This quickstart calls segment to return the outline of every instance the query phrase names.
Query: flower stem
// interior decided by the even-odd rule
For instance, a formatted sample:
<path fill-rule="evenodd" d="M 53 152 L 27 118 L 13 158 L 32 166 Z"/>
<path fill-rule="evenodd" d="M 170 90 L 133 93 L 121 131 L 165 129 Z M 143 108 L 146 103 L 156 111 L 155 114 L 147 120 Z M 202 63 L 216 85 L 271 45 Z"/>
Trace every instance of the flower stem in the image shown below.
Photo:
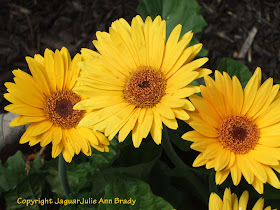
<path fill-rule="evenodd" d="M 163 147 L 166 153 L 169 158 L 178 169 L 184 174 L 187 179 L 194 187 L 199 194 L 200 194 L 201 198 L 206 205 L 208 205 L 208 196 L 209 198 L 208 191 L 209 191 L 207 187 L 202 182 L 194 173 L 189 166 L 184 163 L 177 154 L 174 149 L 171 143 L 169 138 L 168 133 L 166 126 L 164 126 L 163 131 L 163 139 L 162 141 Z"/>
<path fill-rule="evenodd" d="M 59 160 L 58 167 L 59 178 L 61 183 L 62 188 L 67 198 L 68 198 L 71 192 L 71 191 L 68 180 L 67 174 L 66 163 L 63 157 L 62 152 L 59 156 Z"/>

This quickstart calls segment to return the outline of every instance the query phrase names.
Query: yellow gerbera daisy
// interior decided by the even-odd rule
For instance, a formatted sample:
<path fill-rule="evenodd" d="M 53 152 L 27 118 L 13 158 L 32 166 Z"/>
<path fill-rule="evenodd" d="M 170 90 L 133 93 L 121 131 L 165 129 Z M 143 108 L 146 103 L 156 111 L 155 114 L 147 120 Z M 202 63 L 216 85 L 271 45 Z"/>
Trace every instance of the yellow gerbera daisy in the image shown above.
<path fill-rule="evenodd" d="M 134 146 L 139 147 L 143 138 L 146 138 L 150 132 L 156 144 L 160 144 L 162 137 L 162 123 L 172 129 L 177 129 L 178 125 L 176 119 L 187 120 L 189 116 L 186 111 L 193 111 L 194 108 L 187 97 L 199 91 L 199 88 L 188 84 L 194 80 L 203 76 L 208 75 L 211 71 L 204 68 L 200 68 L 209 58 L 202 58 L 191 62 L 201 49 L 202 44 L 198 44 L 191 47 L 186 48 L 193 36 L 193 32 L 188 32 L 179 39 L 182 25 L 176 26 L 166 42 L 166 22 L 159 16 L 153 21 L 149 16 L 144 23 L 139 15 L 132 19 L 131 27 L 124 19 L 120 19 L 112 23 L 108 33 L 104 32 L 96 32 L 97 40 L 93 42 L 99 53 L 86 49 L 82 49 L 82 55 L 84 62 L 79 63 L 83 73 L 79 79 L 84 85 L 77 87 L 73 90 L 79 94 L 88 98 L 76 104 L 74 109 L 89 110 L 90 114 L 85 117 L 78 126 L 86 127 L 94 125 L 96 130 L 103 131 L 111 139 L 118 133 L 119 142 L 123 142 L 132 129 L 132 137 Z"/>
<path fill-rule="evenodd" d="M 246 210 L 247 208 L 248 201 L 249 197 L 249 195 L 248 191 L 244 191 L 241 196 L 239 200 L 238 201 L 237 195 L 233 193 L 231 195 L 231 190 L 228 188 L 224 191 L 223 200 L 215 193 L 211 193 L 209 200 L 209 210 Z M 264 199 L 260 198 L 255 204 L 252 209 L 252 210 L 270 210 L 273 209 L 269 206 L 268 206 L 264 209 Z"/>
<path fill-rule="evenodd" d="M 25 57 L 32 75 L 32 76 L 18 69 L 13 71 L 15 83 L 7 82 L 5 84 L 9 93 L 4 94 L 5 98 L 12 103 L 4 108 L 5 110 L 19 114 L 10 124 L 10 126 L 17 126 L 31 123 L 21 138 L 19 143 L 28 143 L 32 146 L 38 143 L 43 147 L 52 142 L 52 157 L 55 158 L 62 152 L 64 158 L 67 162 L 71 162 L 73 156 L 81 151 L 87 155 L 91 155 L 91 149 L 90 145 L 100 151 L 108 151 L 109 140 L 104 135 L 98 132 L 93 133 L 91 129 L 87 128 L 77 128 L 77 124 L 85 115 L 86 111 L 73 110 L 73 106 L 82 98 L 71 90 L 77 85 L 76 79 L 80 72 L 80 68 L 76 65 L 81 59 L 81 55 L 77 54 L 71 63 L 71 58 L 67 49 L 63 47 L 60 51 L 56 49 L 55 53 L 48 49 L 45 50 L 44 57 L 37 54 L 33 58 Z"/>
<path fill-rule="evenodd" d="M 197 111 L 190 114 L 190 119 L 187 121 L 195 131 L 190 131 L 184 134 L 181 138 L 194 142 L 191 146 L 191 148 L 200 152 L 193 164 L 195 168 L 206 164 L 207 169 L 214 168 L 216 172 L 216 184 L 222 184 L 230 172 L 234 185 L 238 185 L 241 179 L 242 174 L 250 185 L 251 183 L 259 193 L 263 193 L 263 183 L 267 182 L 276 188 L 280 189 L 280 183 L 273 169 L 280 172 L 280 167 L 279 163 L 280 157 L 280 101 L 278 92 L 279 90 L 279 85 L 273 85 L 273 78 L 268 78 L 261 87 L 261 71 L 258 67 L 243 91 L 242 87 L 236 76 L 231 79 L 227 73 L 222 74 L 216 70 L 215 74 L 216 82 L 208 76 L 205 77 L 206 87 L 201 85 L 202 98 L 198 96 L 191 96 L 190 99 Z"/>

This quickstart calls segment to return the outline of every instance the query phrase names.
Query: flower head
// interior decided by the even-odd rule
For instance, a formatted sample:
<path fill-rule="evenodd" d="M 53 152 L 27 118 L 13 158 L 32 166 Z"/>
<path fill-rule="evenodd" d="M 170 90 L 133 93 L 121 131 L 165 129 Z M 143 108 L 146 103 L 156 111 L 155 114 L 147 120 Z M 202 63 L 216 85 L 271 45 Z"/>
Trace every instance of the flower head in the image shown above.
<path fill-rule="evenodd" d="M 109 142 L 103 134 L 95 132 L 88 128 L 77 128 L 78 123 L 86 115 L 86 111 L 82 110 L 73 110 L 73 106 L 83 98 L 71 90 L 79 84 L 75 81 L 81 70 L 77 64 L 81 59 L 81 55 L 77 54 L 72 61 L 67 49 L 63 47 L 60 51 L 56 49 L 55 53 L 48 49 L 45 50 L 44 58 L 40 55 L 35 55 L 34 58 L 25 57 L 32 75 L 32 76 L 18 69 L 13 71 L 15 83 L 7 82 L 5 84 L 9 93 L 4 94 L 5 98 L 12 103 L 4 108 L 5 110 L 19 114 L 10 124 L 10 126 L 17 126 L 31 123 L 21 138 L 19 143 L 28 143 L 32 146 L 38 143 L 43 147 L 52 142 L 52 157 L 55 158 L 62 152 L 64 158 L 67 162 L 71 162 L 73 156 L 81 151 L 87 155 L 91 154 L 91 146 L 101 151 L 108 151 Z"/>
<path fill-rule="evenodd" d="M 280 158 L 280 115 L 279 111 L 280 101 L 278 92 L 279 90 L 279 85 L 273 85 L 273 81 L 271 77 L 261 85 L 261 71 L 258 67 L 243 91 L 242 87 L 239 81 L 235 75 L 232 80 L 227 73 L 222 74 L 216 70 L 215 75 L 216 81 L 207 76 L 205 78 L 206 87 L 201 85 L 202 97 L 196 96 L 191 96 L 190 99 L 194 105 L 196 111 L 190 114 L 190 119 L 187 121 L 194 130 L 184 134 L 181 138 L 194 142 L 190 148 L 200 152 L 193 164 L 196 168 L 205 164 L 207 169 L 214 168 L 216 172 L 216 183 L 221 185 L 231 172 L 232 181 L 234 185 L 238 185 L 243 175 L 247 182 L 252 185 L 259 193 L 263 193 L 263 183 L 267 182 L 276 188 L 280 189 L 280 184 L 274 170 L 280 172 L 280 166 L 279 162 Z"/>
<path fill-rule="evenodd" d="M 233 193 L 231 195 L 231 190 L 228 188 L 226 188 L 226 189 L 223 196 L 223 200 L 215 193 L 211 193 L 209 200 L 209 210 L 236 210 L 240 209 L 245 210 L 247 209 L 248 199 L 249 199 L 249 195 L 248 191 L 244 191 L 241 196 L 239 200 L 238 199 L 237 195 Z M 272 207 L 268 206 L 264 209 L 264 199 L 262 198 L 260 198 L 255 204 L 252 209 L 253 210 L 271 210 L 271 208 Z"/>
<path fill-rule="evenodd" d="M 73 89 L 75 92 L 87 98 L 81 101 L 75 105 L 74 109 L 83 110 L 89 110 L 90 114 L 83 119 L 78 125 L 82 127 L 95 126 L 96 130 L 102 131 L 111 139 L 118 133 L 119 142 L 123 141 L 132 130 L 132 139 L 135 147 L 139 147 L 143 138 L 147 137 L 150 132 L 156 144 L 161 144 L 162 134 L 162 123 L 172 129 L 177 129 L 178 125 L 176 119 L 186 120 L 190 118 L 187 112 L 195 109 L 186 97 L 200 91 L 197 87 L 190 85 L 192 81 L 203 76 L 208 75 L 211 71 L 204 68 L 199 68 L 209 59 L 203 58 L 192 61 L 203 45 L 199 44 L 189 47 L 187 47 L 193 35 L 191 31 L 179 38 L 181 30 L 181 25 L 176 26 L 166 42 L 166 22 L 158 16 L 153 22 L 149 16 L 144 23 L 139 15 L 132 19 L 131 27 L 124 19 L 120 19 L 112 23 L 108 33 L 104 32 L 96 32 L 97 39 L 93 42 L 99 53 L 86 49 L 82 49 L 82 56 L 83 60 L 80 64 L 82 71 L 79 80 L 84 84 Z"/>

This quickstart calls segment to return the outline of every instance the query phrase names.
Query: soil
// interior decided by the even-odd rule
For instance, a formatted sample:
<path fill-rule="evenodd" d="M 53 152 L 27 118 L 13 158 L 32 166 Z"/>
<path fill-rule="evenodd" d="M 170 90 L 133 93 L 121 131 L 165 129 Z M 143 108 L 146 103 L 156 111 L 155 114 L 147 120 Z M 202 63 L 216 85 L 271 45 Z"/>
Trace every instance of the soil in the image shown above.
<path fill-rule="evenodd" d="M 19 68 L 29 73 L 27 65 L 25 61 L 25 56 L 34 56 L 35 53 L 43 54 L 46 47 L 53 50 L 59 49 L 63 46 L 67 47 L 73 57 L 82 48 L 93 48 L 92 42 L 95 38 L 95 31 L 107 31 L 111 23 L 115 20 L 122 17 L 129 22 L 137 14 L 136 10 L 139 0 L 85 0 L 81 1 L 77 0 L 68 1 L 64 0 L 51 0 L 47 1 L 39 0 L 0 0 L 0 113 L 4 112 L 3 107 L 9 103 L 2 97 L 5 92 L 4 82 L 13 80 L 12 70 Z M 280 1 L 276 0 L 197 0 L 201 7 L 201 12 L 208 24 L 201 33 L 196 35 L 208 51 L 209 62 L 205 65 L 212 70 L 217 69 L 220 60 L 225 57 L 231 57 L 247 65 L 252 72 L 258 66 L 262 67 L 264 80 L 271 76 L 278 81 L 280 81 L 280 73 L 277 67 L 280 66 Z M 239 58 L 242 47 L 247 38 L 252 32 L 254 27 L 257 31 L 256 35 L 251 39 L 252 43 L 245 52 L 243 58 Z M 19 144 L 13 148 L 16 149 L 20 148 Z M 8 152 L 12 154 L 13 150 Z"/>
<path fill-rule="evenodd" d="M 208 51 L 209 62 L 207 64 L 212 70 L 216 69 L 221 59 L 225 57 L 229 57 L 243 63 L 248 66 L 251 72 L 255 70 L 256 67 L 261 67 L 263 74 L 263 80 L 272 77 L 279 82 L 280 78 L 280 73 L 279 69 L 280 61 L 280 1 L 276 0 L 198 0 L 198 2 L 202 7 L 201 12 L 208 25 L 200 35 L 200 40 Z M 244 58 L 239 58 L 240 52 L 243 45 L 253 28 L 257 28 L 257 32 Z"/>

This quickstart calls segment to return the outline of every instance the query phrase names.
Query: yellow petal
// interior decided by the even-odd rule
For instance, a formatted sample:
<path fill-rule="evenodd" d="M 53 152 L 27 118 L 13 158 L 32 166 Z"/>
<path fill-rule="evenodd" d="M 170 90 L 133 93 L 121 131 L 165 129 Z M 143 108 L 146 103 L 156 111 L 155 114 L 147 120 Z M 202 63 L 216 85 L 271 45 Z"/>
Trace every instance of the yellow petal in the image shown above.
<path fill-rule="evenodd" d="M 230 169 L 232 180 L 234 185 L 237 186 L 240 182 L 242 176 L 241 171 L 238 167 L 236 162 Z"/>
<path fill-rule="evenodd" d="M 53 129 L 52 136 L 52 144 L 55 145 L 59 144 L 61 142 L 62 138 L 62 131 L 61 127 L 55 126 L 53 126 L 52 129 Z"/>
<path fill-rule="evenodd" d="M 220 143 L 217 142 L 217 143 L 210 144 L 205 150 L 203 153 L 203 158 L 205 159 L 209 159 L 216 158 L 216 155 L 218 151 L 222 148 Z"/>
<path fill-rule="evenodd" d="M 144 119 L 140 127 L 140 132 L 142 137 L 143 135 L 143 138 L 146 138 L 148 135 L 151 129 L 151 128 L 153 121 L 153 114 L 152 109 L 147 109 Z"/>
<path fill-rule="evenodd" d="M 223 183 L 225 181 L 229 174 L 230 170 L 223 170 L 221 171 L 216 171 L 216 179 L 215 177 L 216 181 L 216 184 L 219 185 Z"/>
<path fill-rule="evenodd" d="M 166 106 L 172 108 L 178 108 L 184 106 L 184 101 L 183 101 L 176 97 L 172 96 L 168 94 L 167 94 L 163 96 L 161 100 L 161 103 Z"/>
<path fill-rule="evenodd" d="M 262 138 L 262 135 L 259 139 L 258 143 L 266 146 L 275 147 L 280 147 L 280 140 L 279 136 L 263 136 Z"/>
<path fill-rule="evenodd" d="M 218 210 L 222 209 L 223 205 L 223 201 L 221 199 L 217 194 L 213 193 L 210 194 L 209 203 L 209 210 Z"/>
<path fill-rule="evenodd" d="M 275 101 L 267 108 L 267 111 L 260 115 L 255 121 L 259 128 L 263 128 L 274 124 L 279 123 L 280 119 L 280 112 L 279 108 L 280 104 L 280 99 L 279 99 Z"/>
<path fill-rule="evenodd" d="M 196 93 L 200 92 L 200 88 L 197 86 L 187 85 L 189 86 L 176 90 L 170 91 L 166 91 L 167 94 L 170 94 L 175 97 L 180 98 L 185 98 L 190 96 L 194 94 L 195 93 Z"/>
<path fill-rule="evenodd" d="M 123 142 L 127 136 L 134 127 L 139 115 L 141 109 L 140 108 L 136 108 L 134 112 L 129 119 L 125 125 L 120 129 L 118 137 L 119 142 Z"/>
<path fill-rule="evenodd" d="M 254 74 L 249 81 L 246 86 L 244 90 L 244 104 L 242 109 L 241 114 L 245 115 L 247 113 L 251 106 L 254 100 L 257 93 L 257 91 L 260 85 L 259 78 L 259 77 L 261 74 L 261 72 L 259 68 L 257 68 Z"/>
<path fill-rule="evenodd" d="M 45 147 L 47 145 L 51 142 L 52 142 L 53 129 L 53 125 L 48 131 L 48 132 L 43 133 L 41 138 L 40 145 L 41 147 Z"/>
<path fill-rule="evenodd" d="M 262 182 L 256 177 L 255 178 L 252 184 L 252 185 L 259 194 L 263 194 L 264 186 Z"/>
<path fill-rule="evenodd" d="M 133 41 L 134 45 L 138 55 L 139 62 L 139 66 L 146 66 L 147 64 L 146 57 L 147 59 L 145 43 L 145 39 L 143 31 L 139 22 L 136 18 L 133 18 L 131 25 L 131 37 Z"/>
<path fill-rule="evenodd" d="M 47 78 L 46 77 L 44 71 L 44 66 L 36 61 L 37 60 L 30 58 L 32 57 L 26 57 L 26 60 L 28 64 L 30 71 L 32 74 L 34 78 L 34 80 L 38 82 L 41 87 L 42 91 L 49 97 L 51 94 Z"/>
<path fill-rule="evenodd" d="M 32 130 L 32 133 L 31 131 L 30 136 L 36 136 L 45 132 L 46 132 L 52 127 L 53 123 L 48 120 L 44 120 L 44 121 L 32 123 L 30 126 Z"/>
<path fill-rule="evenodd" d="M 47 49 L 46 49 L 44 53 L 45 75 L 46 73 L 48 82 L 51 92 L 56 92 L 56 73 L 54 67 L 54 59 L 53 54 L 54 54 L 51 50 Z"/>
<path fill-rule="evenodd" d="M 44 100 L 41 95 L 37 92 L 33 91 L 33 92 L 29 90 L 35 90 L 34 88 L 29 85 L 25 84 L 18 85 L 13 83 L 7 82 L 5 84 L 6 88 L 7 86 L 7 91 L 15 97 L 19 99 L 25 103 L 31 106 L 39 108 L 43 108 L 44 106 Z"/>
<path fill-rule="evenodd" d="M 243 192 L 239 200 L 239 209 L 246 210 L 247 208 L 247 206 L 249 198 L 249 194 L 247 190 Z"/>
<path fill-rule="evenodd" d="M 208 60 L 208 58 L 200 58 L 184 66 L 171 76 L 167 81 L 167 88 L 166 86 L 167 91 L 170 89 L 178 89 L 183 87 L 187 85 L 191 82 L 198 77 L 199 73 L 195 71 L 193 71 L 205 64 Z"/>
<path fill-rule="evenodd" d="M 270 78 L 266 80 L 260 88 L 259 88 L 254 101 L 252 105 L 247 114 L 249 115 L 247 116 L 254 116 L 263 106 L 267 100 L 271 92 L 273 83 L 273 79 L 271 78 Z"/>
<path fill-rule="evenodd" d="M 181 54 L 174 66 L 170 69 L 164 69 L 161 71 L 165 72 L 169 72 L 166 74 L 166 78 L 169 78 L 175 73 L 183 67 L 186 61 L 192 53 L 194 49 L 194 46 L 193 46 L 186 48 Z M 199 72 L 198 77 L 200 74 Z"/>
<path fill-rule="evenodd" d="M 129 105 L 119 112 L 112 118 L 111 122 L 109 122 L 105 130 L 105 135 L 107 136 L 111 134 L 120 124 L 123 124 L 128 121 L 128 119 L 131 114 L 135 108 L 135 106 L 133 105 Z"/>
<path fill-rule="evenodd" d="M 267 175 L 267 182 L 272 186 L 275 188 L 280 189 L 280 183 L 278 178 L 275 173 L 269 166 L 263 165 L 263 169 L 264 168 Z"/>
<path fill-rule="evenodd" d="M 53 143 L 52 150 L 52 157 L 55 158 L 62 152 L 63 147 L 63 143 L 62 140 L 59 144 L 55 145 Z"/>
<path fill-rule="evenodd" d="M 208 137 L 217 137 L 219 136 L 217 130 L 208 124 L 204 121 L 200 119 L 194 115 L 191 115 L 190 121 L 189 119 L 188 121 L 189 125 L 195 130 L 197 131 L 201 134 Z"/>
<path fill-rule="evenodd" d="M 215 169 L 216 171 L 220 171 L 224 169 L 228 164 L 230 160 L 230 151 L 226 149 L 222 149 L 224 148 L 220 149 L 221 150 L 217 152 L 215 160 L 216 164 L 215 162 Z M 229 174 L 229 169 L 228 172 Z"/>
<path fill-rule="evenodd" d="M 202 43 L 198 43 L 198 44 L 193 45 L 193 50 L 191 54 L 188 58 L 185 63 L 189 63 L 192 59 L 193 60 L 194 57 L 199 53 L 202 48 L 203 44 L 202 46 Z"/>
<path fill-rule="evenodd" d="M 17 117 L 11 121 L 10 125 L 11 127 L 23 125 L 31 123 L 38 122 L 45 120 L 47 118 L 40 116 L 19 116 Z"/>
<path fill-rule="evenodd" d="M 174 113 L 170 107 L 168 107 L 161 103 L 158 103 L 156 106 L 157 110 L 161 116 L 162 116 L 168 119 L 174 119 L 175 117 Z"/>
<path fill-rule="evenodd" d="M 96 135 L 97 138 L 100 143 L 107 146 L 110 144 L 108 140 L 103 134 L 99 132 L 95 132 L 94 135 Z"/>
<path fill-rule="evenodd" d="M 279 123 L 263 128 L 260 129 L 260 138 L 265 137 L 275 136 L 279 136 L 280 134 L 280 123 Z"/>
<path fill-rule="evenodd" d="M 263 198 L 259 198 L 258 200 L 253 207 L 252 210 L 263 210 L 264 204 L 264 199 Z"/>
<path fill-rule="evenodd" d="M 65 86 L 66 87 L 70 89 L 70 90 L 76 85 L 77 77 L 78 77 L 80 72 L 80 67 L 76 64 L 81 61 L 81 56 L 80 54 L 76 54 L 73 59 L 71 63 L 68 71 L 67 80 Z"/>
<path fill-rule="evenodd" d="M 162 116 L 161 119 L 163 123 L 164 124 L 169 128 L 175 130 L 178 128 L 178 124 L 175 118 L 173 119 L 169 119 Z"/>
<path fill-rule="evenodd" d="M 243 106 L 243 90 L 241 84 L 237 78 L 238 77 L 234 76 L 232 81 L 233 87 L 233 93 L 232 100 L 233 104 L 232 105 L 233 109 L 233 113 L 236 114 L 240 114 L 241 111 Z"/>
<path fill-rule="evenodd" d="M 17 114 L 29 116 L 44 116 L 46 115 L 43 109 L 32 107 L 26 104 L 20 103 L 21 104 L 16 103 L 14 104 L 10 104 L 3 108 L 7 111 L 9 111 Z"/>
<path fill-rule="evenodd" d="M 199 112 L 201 117 L 212 126 L 215 128 L 219 128 L 221 123 L 221 119 L 213 107 L 204 99 L 198 96 L 194 95 L 190 97 L 191 102 L 192 102 L 195 107 Z"/>
<path fill-rule="evenodd" d="M 195 167 L 199 167 L 205 165 L 208 161 L 208 160 L 203 158 L 203 153 L 200 153 L 196 158 L 193 163 L 192 166 Z"/>
<path fill-rule="evenodd" d="M 207 137 L 203 135 L 196 131 L 188 131 L 188 132 L 182 135 L 182 139 L 194 142 L 196 141 L 200 141 L 202 139 L 208 138 Z"/>
<path fill-rule="evenodd" d="M 123 98 L 120 96 L 101 96 L 93 98 L 83 100 L 77 103 L 73 108 L 74 109 L 84 110 L 93 109 L 99 109 L 104 107 L 111 106 L 116 104 L 121 103 L 123 102 Z"/>
<path fill-rule="evenodd" d="M 245 155 L 236 155 L 236 159 L 238 166 L 238 167 L 241 171 L 244 177 L 249 184 L 253 184 L 252 183 L 254 179 L 254 175 L 244 160 L 246 157 L 243 156 Z"/>
<path fill-rule="evenodd" d="M 142 138 L 140 134 L 140 124 L 137 122 L 134 127 L 132 131 L 132 138 L 133 144 L 135 148 L 139 148 L 140 144 L 141 144 Z"/>
<path fill-rule="evenodd" d="M 171 67 L 167 65 L 171 62 L 170 61 L 169 58 L 172 57 L 172 53 L 174 53 L 174 51 L 178 42 L 179 37 L 181 32 L 182 26 L 183 25 L 178 24 L 172 31 L 166 43 L 164 58 L 163 64 L 163 68 L 162 68 L 164 73 L 168 73 L 168 72 L 172 66 Z"/>
<path fill-rule="evenodd" d="M 215 108 L 217 112 L 220 116 L 222 118 L 226 117 L 228 114 L 227 109 L 228 106 L 225 105 L 225 100 L 222 93 L 219 91 L 214 82 L 213 79 L 208 76 L 205 76 L 204 79 L 208 90 L 204 92 L 204 88 L 206 87 L 201 86 L 202 95 L 209 103 L 214 105 L 213 108 Z"/>
<path fill-rule="evenodd" d="M 247 156 L 244 160 L 249 168 L 252 172 L 258 179 L 264 183 L 267 181 L 267 176 L 262 164 L 259 163 L 259 162 L 252 158 L 250 157 L 252 156 L 248 155 Z"/>
<path fill-rule="evenodd" d="M 262 108 L 258 111 L 254 117 L 255 120 L 258 116 L 259 116 L 266 111 L 270 104 L 275 100 L 276 100 L 276 96 L 279 90 L 279 85 L 277 84 L 276 86 L 275 84 L 272 88 L 271 92 L 268 94 L 269 96 Z"/>
<path fill-rule="evenodd" d="M 256 147 L 255 149 L 250 151 L 248 154 L 249 155 L 257 161 L 263 164 L 268 165 L 277 165 L 279 164 L 277 159 L 271 154 L 271 152 L 263 150 L 256 150 Z"/>
<path fill-rule="evenodd" d="M 190 31 L 183 35 L 179 42 L 178 41 L 175 45 L 171 46 L 170 45 L 166 46 L 165 57 L 162 67 L 163 71 L 166 73 L 168 73 L 170 69 L 174 66 L 182 53 L 189 43 L 192 38 L 193 34 L 191 31 Z M 187 59 L 187 57 L 184 58 Z M 169 39 L 168 40 L 169 42 Z"/>
<path fill-rule="evenodd" d="M 173 108 L 172 110 L 174 113 L 176 118 L 180 119 L 181 120 L 188 120 L 190 117 L 188 113 L 183 109 L 179 108 Z"/>
<path fill-rule="evenodd" d="M 99 145 L 99 142 L 97 138 L 94 134 L 94 133 L 91 129 L 87 128 L 79 128 L 81 132 L 79 133 L 83 134 L 83 137 L 88 140 L 91 146 L 95 145 Z"/>
<path fill-rule="evenodd" d="M 205 151 L 205 150 L 210 144 L 217 143 L 217 139 L 205 138 L 200 139 L 199 141 L 195 141 L 193 144 L 192 143 L 190 147 L 194 150 L 201 152 Z"/>
<path fill-rule="evenodd" d="M 161 143 L 162 137 L 162 130 L 157 124 L 155 121 L 153 121 L 150 131 L 152 137 L 155 143 L 159 145 Z"/>

